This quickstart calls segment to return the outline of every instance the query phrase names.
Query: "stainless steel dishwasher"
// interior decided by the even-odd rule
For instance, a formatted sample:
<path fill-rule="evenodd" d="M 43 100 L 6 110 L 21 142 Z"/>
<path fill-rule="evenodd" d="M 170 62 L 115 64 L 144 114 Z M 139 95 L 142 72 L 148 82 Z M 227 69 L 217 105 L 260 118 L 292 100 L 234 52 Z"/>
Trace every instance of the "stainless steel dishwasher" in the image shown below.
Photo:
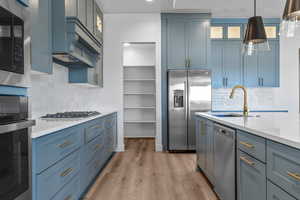
<path fill-rule="evenodd" d="M 236 200 L 236 175 L 235 171 L 236 161 L 235 157 L 236 151 L 236 134 L 235 130 L 222 126 L 218 124 L 214 124 L 215 144 L 215 187 L 215 191 L 218 195 L 221 200 Z"/>

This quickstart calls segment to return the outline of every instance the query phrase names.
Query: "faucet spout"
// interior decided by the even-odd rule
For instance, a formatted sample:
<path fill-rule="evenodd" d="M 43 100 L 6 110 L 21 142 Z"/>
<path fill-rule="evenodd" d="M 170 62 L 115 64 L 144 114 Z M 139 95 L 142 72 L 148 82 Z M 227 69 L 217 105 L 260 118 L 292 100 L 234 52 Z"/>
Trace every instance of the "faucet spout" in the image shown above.
<path fill-rule="evenodd" d="M 249 112 L 248 107 L 248 103 L 247 99 L 248 95 L 247 90 L 244 86 L 240 85 L 238 85 L 234 87 L 231 92 L 230 96 L 231 100 L 234 96 L 235 90 L 238 89 L 242 89 L 244 94 L 244 101 L 243 112 L 244 116 L 248 116 Z"/>

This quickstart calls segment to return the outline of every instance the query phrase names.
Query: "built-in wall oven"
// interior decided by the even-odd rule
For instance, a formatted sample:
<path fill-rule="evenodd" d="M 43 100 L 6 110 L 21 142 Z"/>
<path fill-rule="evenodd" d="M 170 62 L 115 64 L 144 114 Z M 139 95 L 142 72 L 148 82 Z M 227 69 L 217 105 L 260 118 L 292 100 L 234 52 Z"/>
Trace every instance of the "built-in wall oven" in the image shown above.
<path fill-rule="evenodd" d="M 28 86 L 29 81 L 28 72 L 30 69 L 30 14 L 28 9 L 21 4 L 14 0 L 1 0 L 0 3 L 0 85 L 8 85 L 25 87 Z"/>
<path fill-rule="evenodd" d="M 19 96 L 0 96 L 0 168 L 0 200 L 31 200 L 31 142 L 30 127 L 34 125 L 36 121 L 28 120 L 28 102 L 27 97 Z"/>

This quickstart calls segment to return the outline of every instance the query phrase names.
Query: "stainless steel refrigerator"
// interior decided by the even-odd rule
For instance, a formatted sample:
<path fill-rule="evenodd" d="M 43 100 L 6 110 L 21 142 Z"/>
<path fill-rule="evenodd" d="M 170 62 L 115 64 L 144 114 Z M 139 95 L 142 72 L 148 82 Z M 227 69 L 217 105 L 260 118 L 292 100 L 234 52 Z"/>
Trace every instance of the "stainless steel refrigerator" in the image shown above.
<path fill-rule="evenodd" d="M 169 151 L 187 151 L 196 149 L 196 136 L 195 129 L 194 112 L 206 112 L 211 110 L 211 72 L 206 70 L 169 70 L 168 73 L 168 141 L 168 145 Z"/>

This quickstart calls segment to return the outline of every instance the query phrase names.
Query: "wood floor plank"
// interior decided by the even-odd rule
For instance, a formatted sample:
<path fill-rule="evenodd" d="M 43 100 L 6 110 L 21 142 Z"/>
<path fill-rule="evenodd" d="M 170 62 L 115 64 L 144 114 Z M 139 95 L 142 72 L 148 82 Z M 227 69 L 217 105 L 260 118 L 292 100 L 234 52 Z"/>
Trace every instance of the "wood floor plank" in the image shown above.
<path fill-rule="evenodd" d="M 218 199 L 201 173 L 196 171 L 196 158 L 195 154 L 156 152 L 154 150 L 156 142 L 152 139 L 126 139 L 125 144 L 126 152 L 117 153 L 103 171 L 84 198 L 86 200 L 218 200 Z"/>

